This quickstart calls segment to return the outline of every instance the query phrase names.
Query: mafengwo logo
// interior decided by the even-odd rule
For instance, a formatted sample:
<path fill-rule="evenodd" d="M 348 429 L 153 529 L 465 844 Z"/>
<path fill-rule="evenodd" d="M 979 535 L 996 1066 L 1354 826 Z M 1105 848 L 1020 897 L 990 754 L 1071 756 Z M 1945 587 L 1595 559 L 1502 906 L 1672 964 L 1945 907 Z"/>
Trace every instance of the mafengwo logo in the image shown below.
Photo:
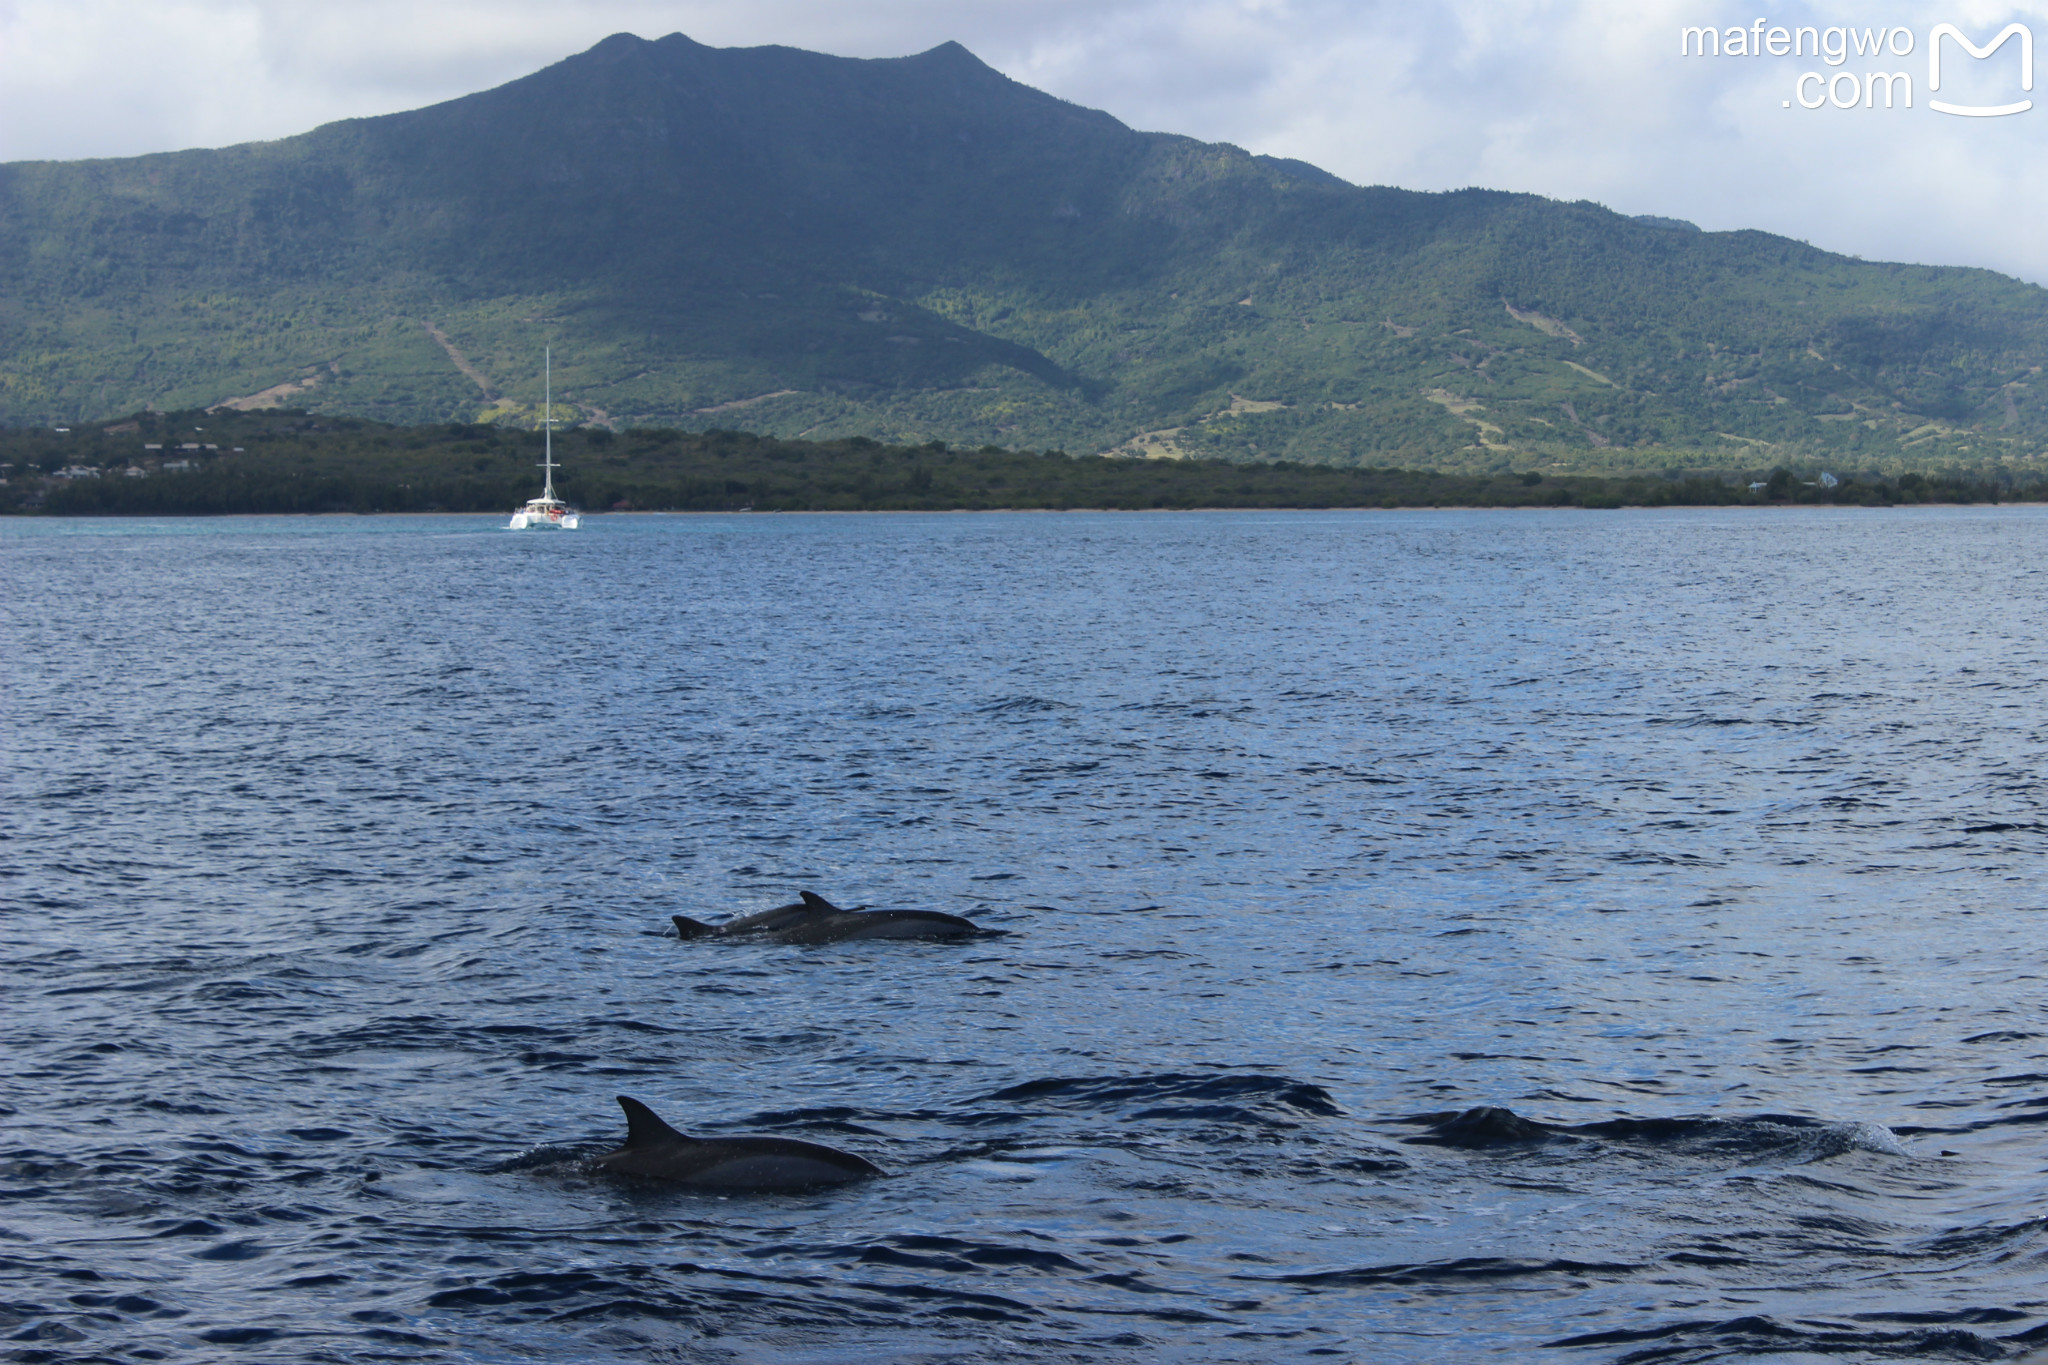
<path fill-rule="evenodd" d="M 1913 30 L 1903 26 L 1862 27 L 1772 26 L 1760 18 L 1748 28 L 1683 27 L 1680 31 L 1681 56 L 1811 58 L 1834 71 L 1804 70 L 1793 79 L 1791 97 L 1780 102 L 1785 109 L 1910 109 L 1916 106 L 1912 70 L 1883 70 L 1925 47 L 1927 108 L 1943 114 L 1982 118 L 2020 114 L 2033 109 L 2032 99 L 1963 103 L 1935 98 L 1943 86 L 1945 48 L 1951 87 L 1962 83 L 1981 99 L 2033 91 L 2033 35 L 2028 25 L 2012 22 L 1981 46 L 1955 24 L 1941 23 L 1928 30 L 1923 44 Z M 2017 54 L 2016 83 L 1974 67 L 1974 62 L 1989 62 L 2003 49 Z M 1861 70 L 1844 69 L 1853 59 L 1863 65 Z"/>

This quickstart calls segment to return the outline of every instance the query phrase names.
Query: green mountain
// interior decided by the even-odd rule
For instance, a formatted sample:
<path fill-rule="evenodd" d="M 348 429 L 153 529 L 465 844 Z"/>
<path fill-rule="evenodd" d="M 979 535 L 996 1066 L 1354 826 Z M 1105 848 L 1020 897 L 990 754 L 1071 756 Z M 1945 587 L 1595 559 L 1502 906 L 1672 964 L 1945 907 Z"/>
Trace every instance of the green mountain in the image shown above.
<path fill-rule="evenodd" d="M 730 50 L 620 35 L 523 80 L 419 111 L 338 123 L 276 142 L 103 161 L 0 165 L 0 422 L 90 422 L 145 409 L 281 405 L 395 421 L 536 421 L 543 342 L 555 346 L 557 394 L 579 419 L 621 427 L 743 428 L 774 435 L 1482 470 L 2029 463 L 2048 450 L 2048 292 L 1986 271 L 1865 263 L 1759 232 L 1702 233 L 1682 222 L 1478 189 L 1438 195 L 1349 185 L 1310 166 L 1128 127 L 1006 79 L 954 43 L 905 59 L 856 61 L 781 48 Z"/>

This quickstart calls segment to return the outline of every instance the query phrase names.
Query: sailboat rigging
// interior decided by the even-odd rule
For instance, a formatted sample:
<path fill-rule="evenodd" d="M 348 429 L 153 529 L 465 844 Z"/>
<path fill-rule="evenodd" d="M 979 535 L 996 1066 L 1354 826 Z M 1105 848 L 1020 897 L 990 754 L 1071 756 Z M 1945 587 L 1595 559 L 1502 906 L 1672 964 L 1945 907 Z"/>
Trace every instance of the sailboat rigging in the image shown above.
<path fill-rule="evenodd" d="M 540 526 L 550 526 L 565 530 L 578 529 L 580 513 L 556 496 L 552 480 L 553 470 L 558 467 L 552 458 L 551 347 L 544 348 L 545 403 L 544 414 L 545 441 L 544 448 L 544 488 L 540 497 L 531 499 L 512 514 L 508 529 L 517 530 Z"/>

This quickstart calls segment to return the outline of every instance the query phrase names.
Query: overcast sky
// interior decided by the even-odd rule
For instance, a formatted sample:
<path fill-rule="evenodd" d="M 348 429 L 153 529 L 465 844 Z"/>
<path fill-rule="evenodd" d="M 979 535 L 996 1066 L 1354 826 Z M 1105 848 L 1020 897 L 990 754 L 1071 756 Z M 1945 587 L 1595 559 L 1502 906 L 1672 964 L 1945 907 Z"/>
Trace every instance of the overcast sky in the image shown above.
<path fill-rule="evenodd" d="M 1009 76 L 1145 129 L 1178 132 L 1316 163 L 1350 180 L 1432 190 L 1477 185 L 1599 201 L 1622 211 L 1688 218 L 1709 229 L 1757 227 L 1870 258 L 1987 266 L 2048 285 L 2048 51 L 2037 88 L 2023 91 L 2017 40 L 1980 61 L 1944 40 L 1942 90 L 1929 91 L 1929 31 L 1947 22 L 1981 45 L 2015 20 L 2048 45 L 2048 0 L 2015 5 L 1974 0 L 1750 0 L 1747 7 L 1704 0 L 692 0 L 0 0 L 0 160 L 118 156 L 285 136 L 333 119 L 415 107 L 505 82 L 624 30 L 651 38 L 678 31 L 717 47 L 775 43 L 858 57 L 903 56 L 954 38 Z M 1766 26 L 1891 30 L 1883 56 L 1679 56 L 1682 27 L 1748 28 L 1761 16 Z M 1871 69 L 1910 75 L 1914 108 L 1844 108 Z M 2041 107 L 2002 117 L 1957 117 L 1928 108 L 1929 99 L 1987 107 L 2033 99 Z"/>

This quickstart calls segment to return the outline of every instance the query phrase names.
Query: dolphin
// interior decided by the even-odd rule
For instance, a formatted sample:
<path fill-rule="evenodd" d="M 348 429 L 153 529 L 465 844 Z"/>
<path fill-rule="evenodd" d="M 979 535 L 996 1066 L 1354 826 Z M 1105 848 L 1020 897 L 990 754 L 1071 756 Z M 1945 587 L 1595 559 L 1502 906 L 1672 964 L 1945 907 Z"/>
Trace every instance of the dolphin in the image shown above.
<path fill-rule="evenodd" d="M 819 896 L 805 890 L 800 902 L 711 926 L 682 915 L 671 916 L 680 938 L 760 936 L 776 942 L 805 944 L 874 939 L 937 939 L 998 932 L 983 929 L 965 918 L 933 911 L 905 910 L 845 911 Z"/>
<path fill-rule="evenodd" d="M 1524 1118 L 1506 1107 L 1481 1106 L 1459 1111 L 1446 1111 L 1412 1116 L 1399 1122 L 1428 1125 L 1428 1133 L 1401 1140 L 1412 1145 L 1427 1145 L 1474 1149 L 1544 1144 L 1566 1137 L 1564 1128 Z"/>
<path fill-rule="evenodd" d="M 815 913 L 809 904 L 798 902 L 738 918 L 713 926 L 679 915 L 672 916 L 680 937 L 687 939 L 709 936 L 740 936 L 766 932 L 783 928 L 809 917 Z"/>
<path fill-rule="evenodd" d="M 672 1128 L 641 1101 L 623 1095 L 615 1097 L 627 1117 L 628 1133 L 622 1148 L 595 1159 L 595 1165 L 615 1174 L 638 1179 L 666 1181 L 697 1188 L 764 1192 L 840 1184 L 884 1175 L 881 1170 L 860 1157 L 807 1141 L 773 1137 L 693 1138 Z"/>

